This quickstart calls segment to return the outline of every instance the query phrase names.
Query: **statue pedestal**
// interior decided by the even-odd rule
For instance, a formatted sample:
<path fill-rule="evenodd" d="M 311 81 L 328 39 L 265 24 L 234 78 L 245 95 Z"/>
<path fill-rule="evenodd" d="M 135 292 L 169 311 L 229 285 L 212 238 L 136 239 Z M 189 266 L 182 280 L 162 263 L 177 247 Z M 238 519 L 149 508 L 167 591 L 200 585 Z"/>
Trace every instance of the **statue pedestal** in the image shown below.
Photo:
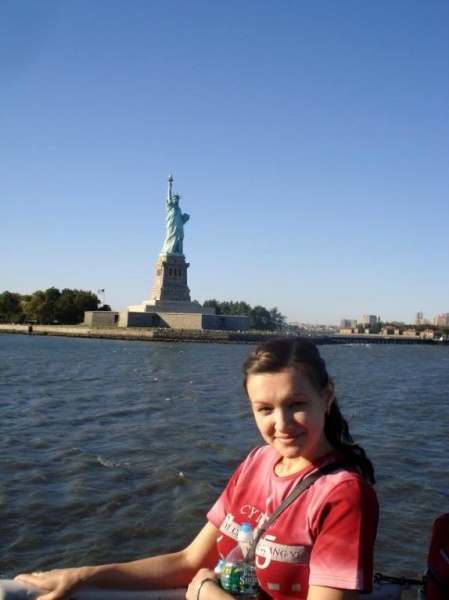
<path fill-rule="evenodd" d="M 187 302 L 191 303 L 190 291 L 187 284 L 187 270 L 190 265 L 185 261 L 185 257 L 181 255 L 160 255 L 155 265 L 155 270 L 156 274 L 154 284 L 149 301 Z"/>
<path fill-rule="evenodd" d="M 190 291 L 187 284 L 187 270 L 190 264 L 185 261 L 185 257 L 181 255 L 160 255 L 155 265 L 155 280 L 150 299 L 143 301 L 141 305 L 129 306 L 127 311 L 137 313 L 185 313 L 203 315 L 215 315 L 215 308 L 211 307 L 203 307 L 196 301 L 191 302 Z"/>
<path fill-rule="evenodd" d="M 215 308 L 211 307 L 203 307 L 196 301 L 191 302 L 173 301 L 163 301 L 153 300 L 144 300 L 141 305 L 128 306 L 127 309 L 129 312 L 150 313 L 192 313 L 204 315 L 215 315 Z"/>

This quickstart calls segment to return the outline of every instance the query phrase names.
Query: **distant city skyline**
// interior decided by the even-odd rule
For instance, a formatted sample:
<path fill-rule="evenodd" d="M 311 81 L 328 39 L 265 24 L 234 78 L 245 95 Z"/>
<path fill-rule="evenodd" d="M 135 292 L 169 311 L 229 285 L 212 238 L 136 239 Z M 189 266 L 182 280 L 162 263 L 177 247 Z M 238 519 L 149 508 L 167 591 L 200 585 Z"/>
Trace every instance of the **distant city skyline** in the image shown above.
<path fill-rule="evenodd" d="M 449 279 L 447 275 L 449 202 L 449 2 L 371 2 L 319 0 L 308 2 L 258 0 L 256 9 L 251 3 L 169 0 L 165 2 L 86 0 L 71 2 L 4 0 L 1 5 L 0 36 L 2 47 L 0 114 L 3 152 L 0 164 L 0 196 L 3 200 L 0 233 L 0 289 L 26 294 L 50 287 L 105 291 L 106 302 L 117 312 L 148 299 L 153 285 L 154 265 L 164 242 L 166 179 L 172 172 L 174 193 L 181 195 L 182 210 L 190 215 L 183 245 L 192 300 L 244 301 L 253 306 L 275 307 L 290 321 L 339 325 L 340 320 L 378 313 L 384 321 L 413 322 L 418 309 L 431 319 L 449 310 Z"/>
<path fill-rule="evenodd" d="M 385 323 L 385 322 L 402 324 L 407 325 L 427 325 L 449 327 L 449 312 L 445 313 L 440 313 L 432 318 L 426 318 L 422 311 L 418 311 L 417 310 L 414 317 L 407 321 L 407 320 L 392 319 L 388 321 L 377 315 L 370 315 L 376 319 L 373 323 L 364 321 L 364 317 L 368 315 L 363 315 L 359 318 L 341 318 L 337 323 L 313 323 L 302 321 L 289 321 L 290 324 L 298 324 L 314 326 L 315 325 L 325 325 L 337 327 L 343 327 L 347 328 L 352 327 L 356 327 L 362 324 L 371 325 L 377 322 Z M 416 316 L 418 312 L 423 316 L 418 320 Z"/>
<path fill-rule="evenodd" d="M 422 311 L 416 311 L 414 318 L 409 321 L 405 321 L 394 319 L 388 322 L 397 323 L 403 323 L 408 325 L 412 324 L 419 325 L 426 325 L 449 326 L 449 312 L 445 313 L 441 313 L 432 318 L 427 318 Z M 340 325 L 345 327 L 356 326 L 359 324 L 372 325 L 378 322 L 386 322 L 381 316 L 375 315 L 363 315 L 361 319 L 352 319 L 344 318 L 340 320 Z"/>

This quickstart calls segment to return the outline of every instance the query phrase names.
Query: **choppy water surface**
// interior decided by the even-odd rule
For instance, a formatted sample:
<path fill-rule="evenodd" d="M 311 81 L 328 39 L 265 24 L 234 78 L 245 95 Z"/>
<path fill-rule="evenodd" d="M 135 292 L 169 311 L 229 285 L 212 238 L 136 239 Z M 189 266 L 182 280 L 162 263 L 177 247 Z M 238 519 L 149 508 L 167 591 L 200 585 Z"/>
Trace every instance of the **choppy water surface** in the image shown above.
<path fill-rule="evenodd" d="M 122 561 L 178 548 L 189 541 L 204 523 L 205 514 L 239 462 L 260 439 L 241 388 L 241 365 L 251 346 L 210 344 L 178 344 L 0 335 L 0 401 L 2 406 L 0 472 L 0 577 L 10 577 L 20 571 L 79 564 Z M 413 578 L 424 571 L 432 522 L 439 514 L 449 511 L 448 425 L 449 421 L 449 347 L 378 345 L 322 346 L 321 351 L 336 382 L 339 401 L 355 438 L 364 446 L 376 467 L 381 514 L 376 554 L 376 571 Z"/>

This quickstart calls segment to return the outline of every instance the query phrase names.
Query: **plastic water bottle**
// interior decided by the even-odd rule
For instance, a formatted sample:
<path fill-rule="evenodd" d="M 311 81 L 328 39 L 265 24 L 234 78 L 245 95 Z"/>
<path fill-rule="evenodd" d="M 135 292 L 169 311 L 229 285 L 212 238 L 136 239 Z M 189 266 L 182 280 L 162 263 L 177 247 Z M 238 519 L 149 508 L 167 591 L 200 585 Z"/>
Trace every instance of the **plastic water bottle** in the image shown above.
<path fill-rule="evenodd" d="M 217 563 L 215 567 L 214 566 L 214 571 L 215 575 L 219 578 L 221 577 L 222 570 L 224 562 L 224 560 L 220 558 Z"/>
<path fill-rule="evenodd" d="M 245 560 L 252 543 L 253 533 L 251 525 L 247 523 L 243 523 L 238 534 L 237 545 L 223 561 L 220 579 L 221 587 L 232 595 L 248 598 L 256 598 L 258 594 L 258 585 L 254 565 Z"/>

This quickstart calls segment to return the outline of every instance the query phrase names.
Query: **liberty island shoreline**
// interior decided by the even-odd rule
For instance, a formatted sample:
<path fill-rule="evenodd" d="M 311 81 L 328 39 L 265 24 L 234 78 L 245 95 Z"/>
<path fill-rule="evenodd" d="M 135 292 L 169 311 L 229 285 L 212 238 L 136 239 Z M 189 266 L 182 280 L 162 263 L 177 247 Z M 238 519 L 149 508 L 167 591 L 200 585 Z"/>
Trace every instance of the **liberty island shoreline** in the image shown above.
<path fill-rule="evenodd" d="M 85 338 L 165 342 L 221 343 L 256 344 L 264 340 L 276 338 L 287 334 L 283 332 L 273 332 L 265 333 L 232 331 L 226 330 L 197 330 L 139 328 L 137 327 L 127 328 L 75 325 L 70 326 L 48 325 L 40 325 L 0 324 L 0 333 Z M 367 334 L 352 334 L 348 335 L 336 333 L 332 334 L 302 334 L 318 345 L 359 344 L 387 344 L 449 346 L 449 339 L 410 338 L 399 335 Z"/>
<path fill-rule="evenodd" d="M 311 327 L 287 322 L 287 318 L 275 308 L 268 310 L 263 307 L 252 308 L 247 302 L 227 302 L 207 301 L 202 305 L 191 297 L 187 273 L 190 266 L 184 253 L 184 226 L 190 219 L 190 215 L 182 212 L 179 204 L 180 196 L 172 192 L 173 176 L 169 174 L 166 202 L 166 227 L 164 243 L 155 263 L 154 282 L 149 299 L 120 310 L 112 310 L 109 304 L 105 304 L 105 288 L 98 289 L 96 295 L 89 291 L 51 288 L 25 295 L 5 291 L 0 297 L 1 332 L 85 338 L 99 338 L 149 341 L 225 343 L 256 343 L 282 335 L 302 335 L 318 344 L 428 344 L 449 345 L 449 336 L 445 328 L 449 323 L 449 312 L 438 316 L 444 319 L 436 329 L 422 330 L 411 329 L 396 322 L 383 324 L 378 315 L 364 315 L 360 325 L 353 319 L 342 319 L 340 329 L 320 325 Z M 421 312 L 414 325 L 430 325 Z"/>

